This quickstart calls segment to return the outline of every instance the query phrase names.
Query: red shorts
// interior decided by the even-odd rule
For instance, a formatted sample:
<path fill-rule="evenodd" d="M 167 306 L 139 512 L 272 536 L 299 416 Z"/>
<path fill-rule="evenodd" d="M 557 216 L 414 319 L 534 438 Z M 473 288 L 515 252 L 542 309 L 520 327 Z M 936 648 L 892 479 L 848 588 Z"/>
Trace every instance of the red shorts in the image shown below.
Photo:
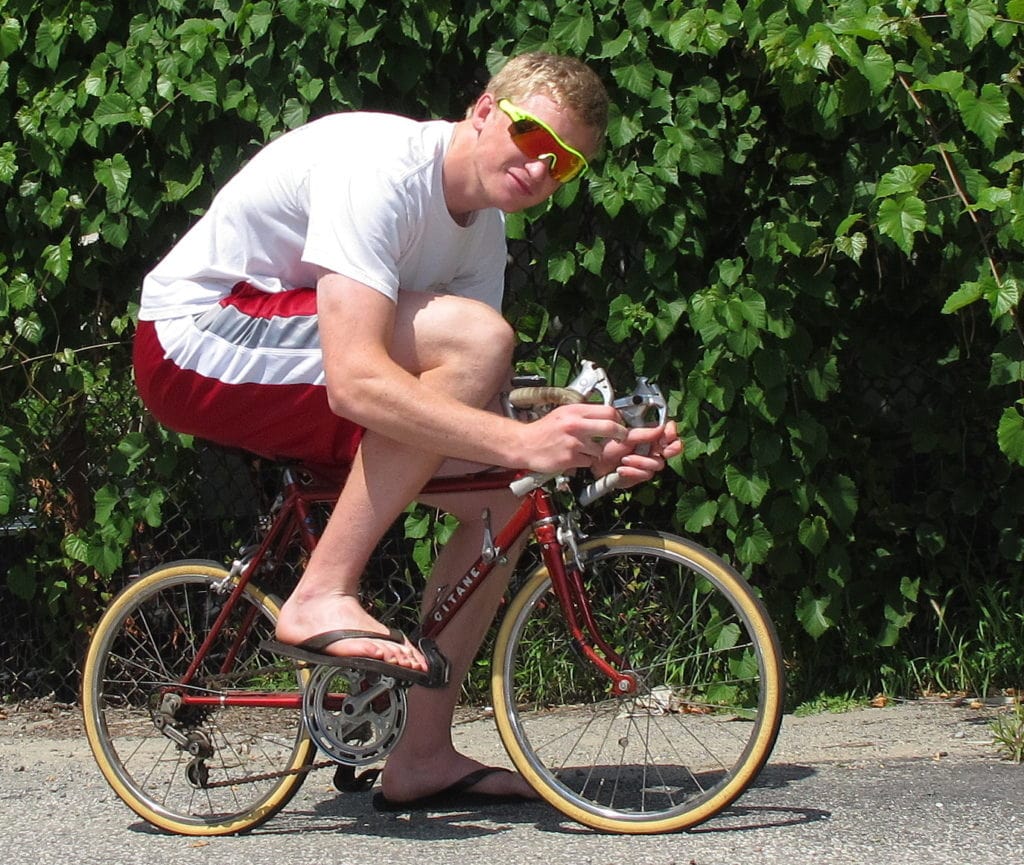
<path fill-rule="evenodd" d="M 352 461 L 363 433 L 363 428 L 334 414 L 328 405 L 316 319 L 316 290 L 305 288 L 271 295 L 239 283 L 230 296 L 203 314 L 161 321 L 140 321 L 134 343 L 134 364 L 137 387 L 144 402 L 159 422 L 171 429 L 226 446 L 241 448 L 262 456 L 325 466 L 347 465 Z"/>

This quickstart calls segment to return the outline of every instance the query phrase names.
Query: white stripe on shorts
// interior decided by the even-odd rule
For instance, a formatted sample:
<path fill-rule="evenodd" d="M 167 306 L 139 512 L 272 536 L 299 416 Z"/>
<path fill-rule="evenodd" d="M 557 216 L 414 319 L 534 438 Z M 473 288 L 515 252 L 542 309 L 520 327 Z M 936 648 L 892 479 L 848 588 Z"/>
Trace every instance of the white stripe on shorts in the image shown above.
<path fill-rule="evenodd" d="M 159 340 L 166 357 L 179 367 L 228 384 L 300 384 L 325 385 L 322 358 L 315 315 L 265 319 L 251 318 L 229 306 L 216 308 L 199 316 L 188 316 L 154 322 Z M 241 326 L 238 315 L 248 320 L 250 327 Z"/>

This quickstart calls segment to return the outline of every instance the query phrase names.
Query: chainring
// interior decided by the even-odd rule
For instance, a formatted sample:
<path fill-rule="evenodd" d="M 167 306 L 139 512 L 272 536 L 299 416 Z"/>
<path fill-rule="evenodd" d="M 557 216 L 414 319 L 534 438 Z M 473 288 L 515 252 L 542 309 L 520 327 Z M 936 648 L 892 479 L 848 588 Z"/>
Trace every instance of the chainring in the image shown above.
<path fill-rule="evenodd" d="M 407 719 L 406 688 L 398 684 L 395 679 L 381 674 L 334 665 L 319 665 L 314 668 L 303 694 L 303 718 L 311 738 L 324 753 L 338 763 L 351 766 L 365 766 L 383 759 L 391 752 L 401 735 Z"/>

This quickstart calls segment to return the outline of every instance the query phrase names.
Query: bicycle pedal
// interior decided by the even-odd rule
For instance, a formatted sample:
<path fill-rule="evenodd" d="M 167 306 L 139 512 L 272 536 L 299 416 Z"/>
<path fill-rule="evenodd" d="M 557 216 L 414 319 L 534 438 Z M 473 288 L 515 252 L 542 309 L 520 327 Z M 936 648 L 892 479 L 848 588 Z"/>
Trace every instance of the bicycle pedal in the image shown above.
<path fill-rule="evenodd" d="M 369 791 L 373 786 L 380 773 L 380 769 L 376 768 L 357 773 L 356 767 L 348 765 L 339 765 L 335 771 L 333 781 L 334 788 L 340 792 L 356 793 Z"/>
<path fill-rule="evenodd" d="M 418 641 L 418 646 L 428 661 L 428 682 L 422 683 L 424 687 L 433 688 L 441 688 L 447 685 L 450 679 L 450 664 L 447 658 L 441 653 L 433 639 L 424 638 Z"/>

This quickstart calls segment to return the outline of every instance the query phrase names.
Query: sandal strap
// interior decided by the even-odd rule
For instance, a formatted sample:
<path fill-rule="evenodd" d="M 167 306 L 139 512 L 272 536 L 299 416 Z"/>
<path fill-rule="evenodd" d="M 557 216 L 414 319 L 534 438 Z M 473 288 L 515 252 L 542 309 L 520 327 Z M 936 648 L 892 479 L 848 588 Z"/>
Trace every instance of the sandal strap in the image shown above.
<path fill-rule="evenodd" d="M 398 643 L 404 643 L 406 639 L 405 635 L 399 630 L 391 628 L 387 634 L 358 630 L 332 630 L 314 636 L 297 645 L 297 647 L 315 652 L 321 652 L 333 643 L 350 639 L 378 639 Z"/>

